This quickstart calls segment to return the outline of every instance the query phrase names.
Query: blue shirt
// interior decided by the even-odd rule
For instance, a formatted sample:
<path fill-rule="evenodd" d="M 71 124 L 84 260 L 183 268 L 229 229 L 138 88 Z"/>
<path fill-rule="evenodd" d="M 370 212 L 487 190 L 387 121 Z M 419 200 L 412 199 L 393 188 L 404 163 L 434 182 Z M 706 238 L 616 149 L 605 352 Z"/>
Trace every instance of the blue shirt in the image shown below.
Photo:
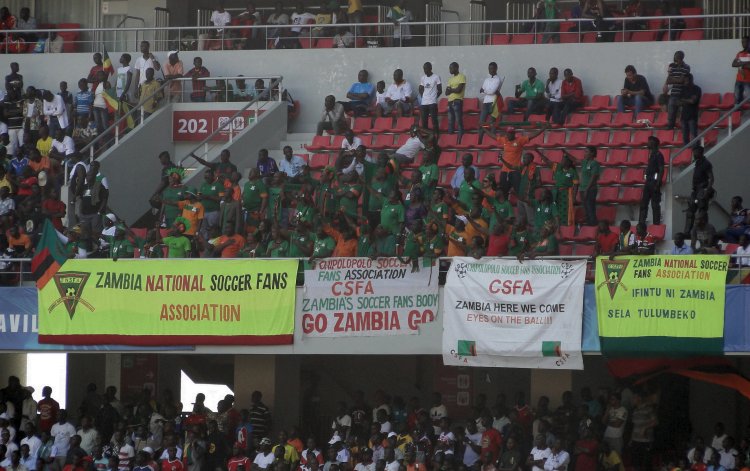
<path fill-rule="evenodd" d="M 93 94 L 87 90 L 85 91 L 79 91 L 75 96 L 75 111 L 77 115 L 87 115 L 90 113 L 94 98 Z"/>
<path fill-rule="evenodd" d="M 464 180 L 464 173 L 465 167 L 462 165 L 457 168 L 455 173 L 451 181 L 451 188 L 455 189 L 459 188 Z M 473 165 L 470 167 L 474 169 L 474 174 L 476 180 L 479 175 L 479 170 Z"/>
<path fill-rule="evenodd" d="M 273 175 L 274 173 L 278 172 L 278 167 L 274 159 L 270 157 L 268 157 L 265 162 L 258 161 L 256 165 L 262 177 L 269 176 Z"/>
<path fill-rule="evenodd" d="M 29 164 L 29 159 L 25 157 L 21 159 L 14 158 L 10 161 L 11 171 L 14 175 L 18 176 L 22 175 L 24 170 Z"/>
<path fill-rule="evenodd" d="M 366 83 L 356 82 L 349 89 L 348 93 L 357 93 L 355 94 L 367 93 L 369 97 L 367 100 L 352 100 L 349 102 L 353 105 L 363 105 L 368 106 L 373 99 L 375 94 L 375 88 L 370 82 Z"/>
<path fill-rule="evenodd" d="M 676 246 L 672 247 L 671 255 L 692 255 L 693 251 L 691 247 L 683 242 L 683 246 L 680 248 Z"/>

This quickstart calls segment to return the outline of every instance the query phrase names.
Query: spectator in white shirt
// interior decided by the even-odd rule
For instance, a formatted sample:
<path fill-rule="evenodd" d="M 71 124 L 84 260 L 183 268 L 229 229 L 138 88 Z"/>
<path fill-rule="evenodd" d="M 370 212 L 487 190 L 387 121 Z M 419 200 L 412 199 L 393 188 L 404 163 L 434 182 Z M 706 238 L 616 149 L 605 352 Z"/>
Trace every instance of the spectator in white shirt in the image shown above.
<path fill-rule="evenodd" d="M 500 98 L 500 92 L 505 78 L 500 76 L 496 73 L 498 68 L 496 62 L 491 62 L 488 66 L 488 76 L 484 81 L 480 90 L 480 94 L 482 97 L 482 104 L 480 112 L 479 143 L 481 143 L 483 138 L 484 130 L 483 125 L 492 123 L 494 120 L 491 115 L 493 106 L 496 100 Z M 490 123 L 485 122 L 489 118 Z"/>
<path fill-rule="evenodd" d="M 336 165 L 337 165 L 338 170 L 349 165 L 350 161 L 354 160 L 353 158 L 359 146 L 361 146 L 362 142 L 360 138 L 355 136 L 351 129 L 347 129 L 345 132 L 345 137 L 341 144 L 341 148 Z"/>
<path fill-rule="evenodd" d="M 563 79 L 559 77 L 559 73 L 558 68 L 554 67 L 550 69 L 548 78 L 545 85 L 545 90 L 544 94 L 547 101 L 546 106 L 546 120 L 549 121 L 551 116 L 557 115 L 561 112 L 563 104 L 561 93 L 563 81 Z"/>
<path fill-rule="evenodd" d="M 442 93 L 442 85 L 440 77 L 432 72 L 432 63 L 426 62 L 423 66 L 424 75 L 420 78 L 419 93 L 422 97 L 420 106 L 422 127 L 428 129 L 428 118 L 432 115 L 433 131 L 439 132 L 438 113 L 438 109 L 437 105 L 438 99 Z"/>
<path fill-rule="evenodd" d="M 440 393 L 436 392 L 433 395 L 433 407 L 430 408 L 429 415 L 431 421 L 433 425 L 434 433 L 437 435 L 439 435 L 441 431 L 440 426 L 441 419 L 442 419 L 448 416 L 446 406 L 442 402 L 442 397 Z"/>
<path fill-rule="evenodd" d="M 457 168 L 451 180 L 451 186 L 456 196 L 459 188 L 464 181 L 465 170 L 469 168 L 473 169 L 475 175 L 479 175 L 478 167 L 473 166 L 473 155 L 470 153 L 466 153 L 461 157 L 462 165 Z"/>
<path fill-rule="evenodd" d="M 340 168 L 342 173 L 347 175 L 354 171 L 360 176 L 364 176 L 364 162 L 375 163 L 375 160 L 369 155 L 368 155 L 366 146 L 361 145 L 355 150 L 354 157 L 346 168 L 341 168 L 343 165 L 337 164 L 337 168 Z M 338 162 L 346 162 L 343 159 Z M 386 158 L 387 160 L 387 153 Z"/>
<path fill-rule="evenodd" d="M 52 148 L 50 151 L 50 157 L 62 161 L 75 152 L 75 144 L 72 138 L 64 133 L 62 129 L 58 129 L 55 134 L 52 144 Z"/>
<path fill-rule="evenodd" d="M 150 43 L 147 41 L 141 41 L 140 48 L 141 56 L 136 59 L 134 66 L 134 70 L 137 76 L 137 82 L 140 87 L 146 80 L 146 70 L 152 68 L 155 72 L 161 69 L 160 63 L 159 62 L 150 51 Z M 139 95 L 139 87 L 136 87 L 136 95 Z M 139 96 L 135 97 L 139 99 Z"/>
<path fill-rule="evenodd" d="M 685 242 L 686 237 L 684 233 L 679 232 L 674 235 L 674 245 L 671 251 L 671 255 L 692 255 L 693 251 L 691 247 L 687 244 Z"/>
<path fill-rule="evenodd" d="M 412 108 L 412 89 L 409 83 L 403 77 L 403 71 L 400 69 L 396 69 L 393 74 L 394 83 L 390 85 L 386 91 L 384 103 L 378 103 L 376 110 L 377 116 L 381 117 L 385 115 L 389 115 L 395 110 L 398 117 L 411 114 Z"/>
<path fill-rule="evenodd" d="M 738 451 L 733 448 L 734 442 L 733 437 L 727 436 L 723 441 L 721 449 L 718 450 L 719 459 L 719 463 L 725 470 L 730 471 L 737 469 L 737 465 Z"/>
<path fill-rule="evenodd" d="M 398 148 L 392 156 L 395 160 L 401 163 L 408 163 L 413 162 L 418 152 L 426 147 L 424 143 L 422 134 L 426 131 L 416 126 L 412 126 L 410 130 L 410 137 L 402 146 Z M 426 139 L 430 139 L 429 135 Z"/>
<path fill-rule="evenodd" d="M 345 116 L 343 104 L 336 102 L 334 95 L 328 95 L 325 99 L 323 112 L 317 126 L 317 135 L 322 136 L 324 130 L 331 132 L 337 135 L 342 133 L 348 127 Z"/>
<path fill-rule="evenodd" d="M 739 239 L 739 247 L 735 251 L 733 259 L 734 263 L 740 268 L 745 267 L 750 267 L 750 239 L 747 234 L 742 234 Z"/>
<path fill-rule="evenodd" d="M 570 461 L 570 456 L 566 451 L 562 449 L 562 444 L 560 439 L 556 439 L 550 451 L 550 454 L 544 464 L 544 471 L 566 471 Z"/>
<path fill-rule="evenodd" d="M 37 454 L 38 450 L 42 447 L 42 442 L 40 438 L 36 435 L 36 430 L 35 425 L 31 422 L 26 422 L 24 430 L 27 435 L 21 441 L 21 447 L 26 446 L 28 447 L 30 455 L 36 459 Z"/>
<path fill-rule="evenodd" d="M 288 179 L 295 181 L 301 176 L 304 168 L 307 164 L 303 158 L 297 155 L 293 155 L 293 150 L 291 146 L 285 146 L 283 149 L 284 158 L 279 163 L 279 170 L 287 175 Z"/>
<path fill-rule="evenodd" d="M 217 27 L 216 32 L 220 38 L 223 34 L 224 30 L 223 27 L 231 23 L 231 14 L 225 10 L 223 0 L 218 3 L 217 9 L 213 11 L 210 20 L 213 25 Z"/>
<path fill-rule="evenodd" d="M 66 130 L 69 124 L 66 107 L 62 97 L 49 91 L 45 91 L 43 95 L 43 113 L 48 124 L 48 127 L 51 135 L 55 135 L 57 129 Z"/>

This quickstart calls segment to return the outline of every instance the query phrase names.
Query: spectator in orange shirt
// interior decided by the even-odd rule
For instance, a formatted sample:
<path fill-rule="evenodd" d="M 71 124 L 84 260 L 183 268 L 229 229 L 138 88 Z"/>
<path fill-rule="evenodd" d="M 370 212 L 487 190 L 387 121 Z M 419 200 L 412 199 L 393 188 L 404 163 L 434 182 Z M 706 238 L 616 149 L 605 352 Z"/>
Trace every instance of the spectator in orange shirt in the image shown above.
<path fill-rule="evenodd" d="M 511 126 L 505 129 L 505 136 L 500 136 L 489 130 L 485 131 L 488 135 L 494 138 L 502 149 L 502 155 L 498 158 L 509 167 L 501 171 L 498 185 L 501 190 L 508 194 L 511 187 L 517 194 L 519 191 L 520 179 L 521 175 L 520 170 L 514 170 L 514 168 L 521 169 L 521 159 L 524 146 L 549 128 L 549 124 L 540 122 L 541 128 L 527 136 L 521 135 L 517 137 L 515 128 Z"/>
<path fill-rule="evenodd" d="M 31 241 L 28 235 L 21 232 L 19 226 L 15 225 L 8 230 L 8 248 L 14 250 L 14 257 L 26 257 L 31 255 L 32 249 Z"/>
<path fill-rule="evenodd" d="M 336 244 L 332 253 L 331 257 L 356 257 L 357 246 L 358 242 L 354 232 L 350 227 L 346 227 L 339 231 L 327 224 L 324 228 L 325 232 L 331 236 L 335 241 Z"/>
<path fill-rule="evenodd" d="M 29 155 L 30 159 L 29 162 L 29 166 L 36 175 L 41 171 L 45 171 L 49 172 L 51 169 L 51 164 L 49 156 L 43 156 L 38 149 L 32 149 Z"/>
<path fill-rule="evenodd" d="M 211 246 L 207 249 L 209 256 L 225 258 L 236 258 L 240 249 L 245 245 L 245 239 L 240 235 L 235 233 L 234 226 L 230 224 L 227 224 L 224 229 L 224 234 L 217 238 L 209 240 L 207 244 Z"/>

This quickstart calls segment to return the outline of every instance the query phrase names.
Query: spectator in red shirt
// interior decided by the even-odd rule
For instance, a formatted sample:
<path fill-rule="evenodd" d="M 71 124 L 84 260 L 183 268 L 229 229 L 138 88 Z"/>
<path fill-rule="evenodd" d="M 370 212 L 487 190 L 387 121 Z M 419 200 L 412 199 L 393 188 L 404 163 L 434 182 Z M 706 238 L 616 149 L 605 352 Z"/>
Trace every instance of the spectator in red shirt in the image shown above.
<path fill-rule="evenodd" d="M 573 75 L 573 71 L 569 68 L 564 70 L 564 78 L 561 90 L 561 99 L 560 106 L 555 110 L 559 110 L 557 115 L 553 112 L 552 118 L 554 123 L 561 125 L 565 123 L 567 116 L 578 108 L 583 105 L 584 97 L 581 80 Z"/>
<path fill-rule="evenodd" d="M 501 222 L 492 227 L 492 231 L 489 235 L 487 251 L 487 256 L 506 256 L 508 253 L 508 249 L 510 240 L 510 236 L 507 232 L 505 224 Z"/>
<path fill-rule="evenodd" d="M 175 446 L 171 446 L 167 449 L 168 457 L 161 461 L 161 471 L 183 471 L 184 466 L 181 460 L 177 458 L 177 450 Z M 230 471 L 233 471 L 230 467 Z"/>
<path fill-rule="evenodd" d="M 232 450 L 232 457 L 230 457 L 227 463 L 227 467 L 228 471 L 250 471 L 251 465 L 250 460 L 245 456 L 243 448 L 240 443 L 235 443 Z M 175 471 L 173 470 L 166 469 L 162 467 L 162 471 Z"/>
<path fill-rule="evenodd" d="M 499 431 L 492 427 L 493 423 L 492 417 L 486 414 L 482 419 L 482 424 L 485 430 L 482 434 L 481 445 L 481 454 L 491 453 L 493 458 L 493 462 L 499 458 L 500 451 L 502 448 L 503 440 Z"/>
<path fill-rule="evenodd" d="M 206 80 L 198 80 L 201 78 L 209 77 L 210 73 L 208 69 L 203 66 L 202 59 L 201 57 L 195 57 L 193 61 L 194 67 L 186 73 L 185 77 L 191 78 L 192 87 L 191 100 L 193 102 L 206 102 Z"/>
<path fill-rule="evenodd" d="M 60 408 L 58 402 L 51 397 L 52 392 L 52 388 L 48 386 L 45 386 L 42 391 L 43 399 L 38 402 L 37 408 L 39 412 L 39 432 L 50 432 L 51 428 L 57 420 L 57 413 Z"/>
<path fill-rule="evenodd" d="M 95 91 L 100 82 L 98 76 L 99 78 L 99 72 L 105 73 L 105 78 L 108 74 L 110 72 L 104 69 L 103 64 L 102 54 L 97 52 L 93 56 L 93 61 L 95 65 L 91 67 L 91 68 L 86 80 L 88 83 L 92 84 L 91 90 Z"/>
<path fill-rule="evenodd" d="M 607 255 L 612 253 L 616 250 L 618 243 L 618 235 L 610 231 L 609 222 L 603 220 L 598 222 L 598 226 L 595 245 L 595 250 L 598 255 Z"/>
<path fill-rule="evenodd" d="M 49 192 L 48 197 L 42 202 L 42 214 L 49 219 L 57 230 L 62 232 L 64 228 L 62 222 L 62 217 L 64 217 L 66 213 L 66 205 L 60 199 L 58 190 L 53 188 Z"/>

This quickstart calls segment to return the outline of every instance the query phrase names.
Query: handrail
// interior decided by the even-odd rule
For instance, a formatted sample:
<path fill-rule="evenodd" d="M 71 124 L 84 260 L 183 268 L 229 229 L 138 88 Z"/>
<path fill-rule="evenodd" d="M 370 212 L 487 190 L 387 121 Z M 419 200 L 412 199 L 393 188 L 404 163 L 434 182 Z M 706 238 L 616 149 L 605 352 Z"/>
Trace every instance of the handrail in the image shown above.
<path fill-rule="evenodd" d="M 668 176 L 668 181 L 671 183 L 674 177 L 673 172 L 673 162 L 677 157 L 680 154 L 686 150 L 691 149 L 710 131 L 717 127 L 718 125 L 728 117 L 729 119 L 729 134 L 731 137 L 732 114 L 742 108 L 745 104 L 750 103 L 750 96 L 746 96 L 740 104 L 736 104 L 731 109 L 727 111 L 709 126 L 693 138 L 693 139 L 671 154 L 669 159 Z"/>
<path fill-rule="evenodd" d="M 267 93 L 269 98 L 274 87 L 281 84 L 283 77 L 279 75 L 280 76 L 266 76 L 271 80 L 261 95 L 257 96 L 251 100 L 244 106 L 240 109 L 232 116 L 199 143 L 186 155 L 179 161 L 178 165 L 183 166 L 184 161 L 192 157 L 194 153 L 209 142 L 215 136 L 224 130 L 229 126 L 233 126 L 234 119 L 240 116 L 246 110 L 253 105 L 257 105 L 261 100 L 262 95 Z M 279 86 L 279 97 L 278 101 L 282 102 L 283 88 Z M 255 119 L 257 123 L 257 107 Z M 241 77 L 246 79 L 247 77 Z"/>
<path fill-rule="evenodd" d="M 484 20 L 438 21 L 405 22 L 401 25 L 417 26 L 463 24 L 469 25 L 474 24 L 509 24 L 550 23 L 568 22 L 581 23 L 591 22 L 594 18 L 568 18 L 562 18 L 548 19 Z M 179 31 L 211 28 L 213 25 L 194 25 L 192 26 L 153 27 L 91 28 L 69 28 L 24 30 L 19 29 L 11 31 L 23 33 L 87 32 L 128 31 Z M 737 14 L 730 14 L 648 16 L 638 17 L 608 17 L 601 20 L 609 22 L 630 22 L 654 20 L 691 19 L 732 18 L 750 18 L 750 13 Z M 318 26 L 329 27 L 338 27 L 345 26 L 349 27 L 378 26 L 393 26 L 392 22 L 376 23 L 339 23 L 327 25 L 317 25 L 313 24 L 301 25 L 227 25 L 222 27 L 223 30 L 241 30 L 249 28 L 260 29 L 275 29 L 308 28 Z"/>

